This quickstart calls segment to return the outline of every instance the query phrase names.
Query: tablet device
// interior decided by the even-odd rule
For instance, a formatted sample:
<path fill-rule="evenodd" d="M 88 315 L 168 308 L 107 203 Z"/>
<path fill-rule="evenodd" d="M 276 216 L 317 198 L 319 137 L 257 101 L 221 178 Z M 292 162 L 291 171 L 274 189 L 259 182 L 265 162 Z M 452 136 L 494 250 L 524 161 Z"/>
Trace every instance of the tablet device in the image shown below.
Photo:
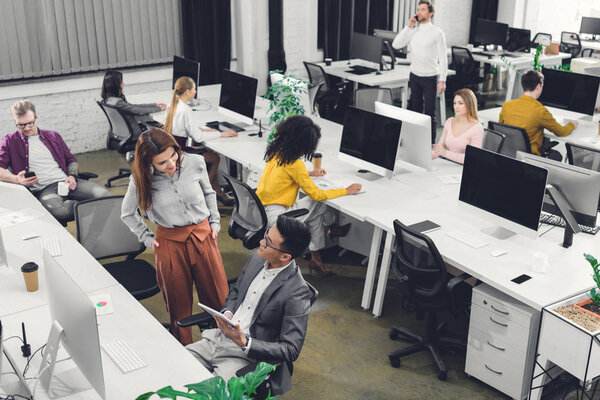
<path fill-rule="evenodd" d="M 432 232 L 441 228 L 439 225 L 429 220 L 425 220 L 408 226 L 408 228 L 409 228 L 417 232 L 424 234 Z"/>
<path fill-rule="evenodd" d="M 237 325 L 223 314 L 199 302 L 198 305 L 208 313 L 213 316 L 221 319 L 233 328 Z"/>

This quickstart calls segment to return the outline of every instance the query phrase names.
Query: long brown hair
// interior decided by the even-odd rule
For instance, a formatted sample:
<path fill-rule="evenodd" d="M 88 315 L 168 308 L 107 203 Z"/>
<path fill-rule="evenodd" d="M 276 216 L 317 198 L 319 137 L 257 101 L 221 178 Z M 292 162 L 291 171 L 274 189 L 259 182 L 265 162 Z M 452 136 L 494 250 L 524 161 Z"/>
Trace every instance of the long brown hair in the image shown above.
<path fill-rule="evenodd" d="M 173 118 L 176 112 L 177 107 L 178 103 L 178 97 L 184 94 L 188 90 L 193 89 L 195 85 L 194 81 L 190 77 L 185 76 L 178 78 L 175 84 L 173 93 L 171 101 L 167 111 L 166 119 L 164 125 L 164 130 L 172 135 L 173 122 Z"/>
<path fill-rule="evenodd" d="M 180 148 L 173 136 L 161 129 L 153 127 L 146 131 L 139 137 L 136 145 L 134 163 L 133 161 L 132 173 L 137 189 L 137 195 L 140 209 L 145 213 L 152 205 L 152 162 L 155 156 L 165 151 L 172 146 L 178 155 L 178 159 L 176 163 L 176 173 L 179 173 L 182 159 L 182 153 Z"/>
<path fill-rule="evenodd" d="M 477 99 L 475 95 L 472 90 L 467 88 L 462 89 L 458 90 L 453 95 L 461 97 L 465 104 L 467 109 L 467 119 L 472 119 L 470 120 L 478 121 Z"/>

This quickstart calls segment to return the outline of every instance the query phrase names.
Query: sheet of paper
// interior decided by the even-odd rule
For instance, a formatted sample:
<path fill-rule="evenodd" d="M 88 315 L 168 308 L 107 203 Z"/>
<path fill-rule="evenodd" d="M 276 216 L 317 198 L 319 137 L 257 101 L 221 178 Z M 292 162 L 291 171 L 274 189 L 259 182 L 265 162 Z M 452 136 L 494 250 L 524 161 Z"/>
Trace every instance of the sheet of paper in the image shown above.
<path fill-rule="evenodd" d="M 0 227 L 7 227 L 11 226 L 31 220 L 42 216 L 42 214 L 35 210 L 27 208 L 28 209 L 24 209 L 0 215 Z"/>
<path fill-rule="evenodd" d="M 461 182 L 461 175 L 459 174 L 456 174 L 452 175 L 441 175 L 437 177 L 445 184 L 460 184 Z"/>
<path fill-rule="evenodd" d="M 100 294 L 98 295 L 90 296 L 91 301 L 93 302 L 95 307 L 97 316 L 103 315 L 110 314 L 114 312 L 114 308 L 112 302 L 110 294 Z"/>

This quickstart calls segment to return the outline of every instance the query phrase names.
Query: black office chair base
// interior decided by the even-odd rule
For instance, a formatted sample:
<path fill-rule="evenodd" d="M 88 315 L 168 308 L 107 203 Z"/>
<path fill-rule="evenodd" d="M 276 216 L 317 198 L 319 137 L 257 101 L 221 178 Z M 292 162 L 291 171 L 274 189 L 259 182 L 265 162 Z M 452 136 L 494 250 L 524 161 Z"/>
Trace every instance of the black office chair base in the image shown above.
<path fill-rule="evenodd" d="M 112 187 L 112 182 L 113 182 L 120 179 L 127 178 L 132 174 L 131 169 L 120 168 L 119 170 L 119 174 L 117 176 L 111 177 L 109 178 L 105 184 L 105 186 L 109 188 Z"/>

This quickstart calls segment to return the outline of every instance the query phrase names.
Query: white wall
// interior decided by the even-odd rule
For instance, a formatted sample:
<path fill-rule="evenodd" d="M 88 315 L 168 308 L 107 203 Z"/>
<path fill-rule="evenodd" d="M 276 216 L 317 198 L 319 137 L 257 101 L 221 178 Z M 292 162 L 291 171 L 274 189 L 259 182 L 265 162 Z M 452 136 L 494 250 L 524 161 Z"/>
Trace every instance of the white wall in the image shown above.
<path fill-rule="evenodd" d="M 600 8 L 600 3 L 596 0 L 527 0 L 526 10 L 524 22 L 524 27 L 531 30 L 532 36 L 539 32 L 544 32 L 552 34 L 554 41 L 559 42 L 561 31 L 577 32 L 578 34 L 582 16 L 592 16 L 594 13 L 594 8 Z"/>
<path fill-rule="evenodd" d="M 463 46 L 468 44 L 472 3 L 472 0 L 438 0 L 434 2 L 435 11 L 433 23 L 442 29 L 446 36 L 446 43 L 448 48 L 453 45 Z"/>

